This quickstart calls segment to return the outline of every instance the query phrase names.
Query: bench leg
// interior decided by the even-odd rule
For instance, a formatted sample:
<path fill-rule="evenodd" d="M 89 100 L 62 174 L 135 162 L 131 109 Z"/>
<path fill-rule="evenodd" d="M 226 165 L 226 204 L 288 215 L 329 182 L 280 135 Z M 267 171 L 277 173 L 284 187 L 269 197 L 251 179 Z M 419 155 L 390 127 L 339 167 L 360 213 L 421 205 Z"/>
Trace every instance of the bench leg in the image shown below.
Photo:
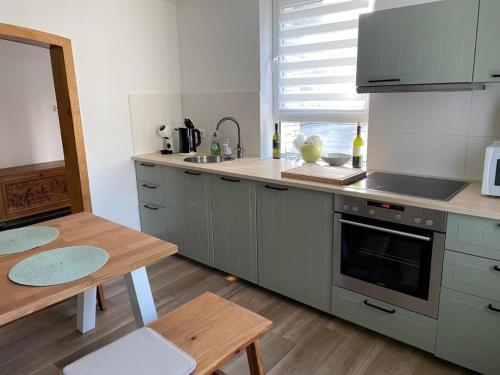
<path fill-rule="evenodd" d="M 152 295 L 147 274 L 145 267 L 142 267 L 125 275 L 125 279 L 136 323 L 139 328 L 143 327 L 148 324 L 158 319 L 156 309 Z"/>
<path fill-rule="evenodd" d="M 264 369 L 262 357 L 259 340 L 258 339 L 255 341 L 246 348 L 248 361 L 251 375 L 264 375 Z"/>
<path fill-rule="evenodd" d="M 77 297 L 77 330 L 83 334 L 90 331 L 95 329 L 96 313 L 96 286 L 81 293 Z"/>

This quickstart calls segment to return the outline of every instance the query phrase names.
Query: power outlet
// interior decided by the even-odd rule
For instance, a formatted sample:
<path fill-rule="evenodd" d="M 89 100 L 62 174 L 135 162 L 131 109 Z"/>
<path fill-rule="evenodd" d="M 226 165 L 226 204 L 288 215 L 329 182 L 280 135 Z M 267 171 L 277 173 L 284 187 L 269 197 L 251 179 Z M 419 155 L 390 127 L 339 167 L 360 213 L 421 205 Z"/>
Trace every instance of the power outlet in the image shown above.
<path fill-rule="evenodd" d="M 205 139 L 206 135 L 206 133 L 205 129 L 198 129 L 200 130 L 200 134 L 202 139 Z"/>

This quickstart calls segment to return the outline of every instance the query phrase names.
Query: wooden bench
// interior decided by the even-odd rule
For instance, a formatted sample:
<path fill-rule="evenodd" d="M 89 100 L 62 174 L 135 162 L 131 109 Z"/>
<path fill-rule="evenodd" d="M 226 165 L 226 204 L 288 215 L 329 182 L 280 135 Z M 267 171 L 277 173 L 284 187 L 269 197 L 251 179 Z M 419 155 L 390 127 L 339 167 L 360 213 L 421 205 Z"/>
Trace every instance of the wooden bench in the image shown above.
<path fill-rule="evenodd" d="M 211 293 L 206 293 L 201 296 L 189 302 L 149 325 L 149 327 L 156 331 L 190 355 L 196 360 L 197 366 L 193 374 L 198 375 L 212 374 L 229 361 L 238 353 L 246 349 L 251 375 L 260 375 L 264 374 L 259 338 L 271 329 L 272 323 L 271 321 Z"/>

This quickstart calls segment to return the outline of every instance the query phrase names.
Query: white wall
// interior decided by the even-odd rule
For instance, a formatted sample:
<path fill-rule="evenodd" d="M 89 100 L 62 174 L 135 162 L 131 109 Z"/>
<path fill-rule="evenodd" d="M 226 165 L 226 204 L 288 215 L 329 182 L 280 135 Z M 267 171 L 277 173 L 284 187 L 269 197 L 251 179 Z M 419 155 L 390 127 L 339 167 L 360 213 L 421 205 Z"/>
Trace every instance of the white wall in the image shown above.
<path fill-rule="evenodd" d="M 477 180 L 482 178 L 485 147 L 500 137 L 500 84 L 489 84 L 485 91 L 442 93 L 405 93 L 371 94 L 370 99 L 368 154 L 368 167 L 372 169 Z M 430 0 L 376 0 L 374 9 L 379 10 L 399 6 L 428 2 Z"/>
<path fill-rule="evenodd" d="M 206 137 L 203 142 L 201 152 L 208 151 L 210 144 L 210 137 L 217 123 L 224 116 L 234 116 L 242 126 L 242 140 L 247 156 L 260 156 L 260 57 L 259 0 L 183 0 L 177 4 L 181 72 L 182 82 L 182 102 L 183 116 L 192 120 L 197 128 L 206 129 Z M 236 132 L 231 124 L 227 123 L 221 126 L 221 141 L 228 136 L 236 146 Z"/>
<path fill-rule="evenodd" d="M 135 228 L 139 227 L 134 166 L 130 158 L 132 154 L 132 140 L 128 96 L 129 92 L 180 92 L 180 87 L 175 4 L 165 0 L 103 0 L 99 1 L 31 0 L 0 0 L 0 22 L 18 25 L 58 34 L 72 39 L 91 188 L 94 213 Z"/>
<path fill-rule="evenodd" d="M 0 40 L 0 168 L 4 168 L 60 160 L 64 159 L 61 141 L 52 73 L 49 52 L 48 50 L 36 47 L 3 40 Z"/>

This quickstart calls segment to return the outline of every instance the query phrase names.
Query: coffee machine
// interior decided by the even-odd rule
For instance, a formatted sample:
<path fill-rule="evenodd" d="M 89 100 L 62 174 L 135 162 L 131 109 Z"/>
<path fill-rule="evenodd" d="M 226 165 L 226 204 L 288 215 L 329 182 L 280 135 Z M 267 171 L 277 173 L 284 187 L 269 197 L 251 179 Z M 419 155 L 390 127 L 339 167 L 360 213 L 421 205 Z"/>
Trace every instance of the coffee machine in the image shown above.
<path fill-rule="evenodd" d="M 158 129 L 158 136 L 162 138 L 163 144 L 163 149 L 161 150 L 161 154 L 171 154 L 179 152 L 179 137 L 177 129 L 165 125 L 161 125 Z"/>
<path fill-rule="evenodd" d="M 178 131 L 179 139 L 179 152 L 183 155 L 191 155 L 196 154 L 197 150 L 201 143 L 201 133 L 199 129 L 194 128 L 194 125 L 190 119 L 185 119 L 184 123 L 186 127 L 175 129 Z"/>

